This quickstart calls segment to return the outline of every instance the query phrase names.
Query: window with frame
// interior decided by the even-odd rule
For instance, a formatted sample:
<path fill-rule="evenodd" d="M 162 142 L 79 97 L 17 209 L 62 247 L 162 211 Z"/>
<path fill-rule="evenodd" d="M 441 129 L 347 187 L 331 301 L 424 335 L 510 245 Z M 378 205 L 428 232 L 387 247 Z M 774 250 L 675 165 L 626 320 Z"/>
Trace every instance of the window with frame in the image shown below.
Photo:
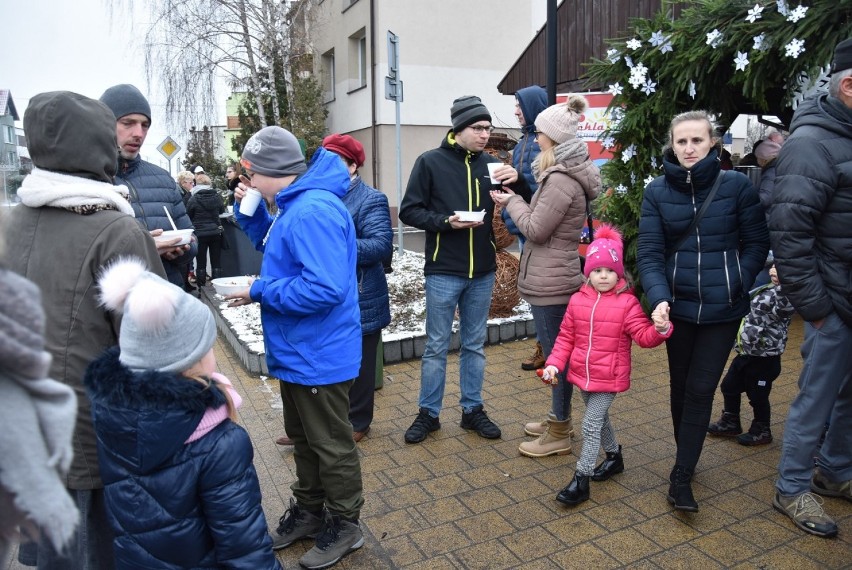
<path fill-rule="evenodd" d="M 323 102 L 327 103 L 335 99 L 335 59 L 334 48 L 321 55 L 321 74 L 323 94 Z"/>
<path fill-rule="evenodd" d="M 354 91 L 367 86 L 367 46 L 366 29 L 362 28 L 349 37 L 349 92 Z"/>
<path fill-rule="evenodd" d="M 16 138 L 14 128 L 13 126 L 6 125 L 4 130 L 5 140 L 6 144 L 16 144 Z"/>

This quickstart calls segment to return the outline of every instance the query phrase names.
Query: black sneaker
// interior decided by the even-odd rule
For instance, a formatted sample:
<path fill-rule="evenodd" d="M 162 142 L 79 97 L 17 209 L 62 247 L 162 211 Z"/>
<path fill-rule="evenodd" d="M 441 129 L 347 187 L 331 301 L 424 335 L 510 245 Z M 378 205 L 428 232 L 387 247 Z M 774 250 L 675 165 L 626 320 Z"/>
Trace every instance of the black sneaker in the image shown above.
<path fill-rule="evenodd" d="M 460 425 L 463 429 L 476 431 L 479 436 L 489 439 L 496 439 L 501 437 L 501 429 L 489 419 L 482 406 L 478 406 L 468 413 L 463 413 Z"/>
<path fill-rule="evenodd" d="M 709 435 L 727 437 L 735 437 L 743 433 L 743 432 L 739 415 L 723 411 L 721 418 L 716 422 L 709 425 L 707 429 Z"/>
<path fill-rule="evenodd" d="M 420 408 L 418 415 L 412 424 L 405 433 L 404 439 L 406 443 L 418 443 L 424 441 L 429 433 L 440 429 L 440 425 L 439 418 L 430 416 L 428 412 L 425 408 Z"/>
<path fill-rule="evenodd" d="M 336 564 L 341 558 L 363 546 L 364 540 L 358 521 L 351 521 L 325 511 L 322 529 L 317 537 L 315 546 L 299 559 L 300 566 L 309 569 L 322 569 Z"/>
<path fill-rule="evenodd" d="M 273 544 L 272 549 L 277 550 L 285 548 L 299 540 L 316 537 L 322 528 L 323 522 L 322 517 L 300 508 L 296 503 L 292 497 L 289 501 L 289 507 L 284 514 L 279 520 L 279 524 L 273 536 Z"/>
<path fill-rule="evenodd" d="M 748 432 L 741 434 L 736 438 L 738 443 L 745 446 L 752 446 L 765 445 L 770 443 L 774 440 L 768 423 L 754 421 L 751 426 Z"/>

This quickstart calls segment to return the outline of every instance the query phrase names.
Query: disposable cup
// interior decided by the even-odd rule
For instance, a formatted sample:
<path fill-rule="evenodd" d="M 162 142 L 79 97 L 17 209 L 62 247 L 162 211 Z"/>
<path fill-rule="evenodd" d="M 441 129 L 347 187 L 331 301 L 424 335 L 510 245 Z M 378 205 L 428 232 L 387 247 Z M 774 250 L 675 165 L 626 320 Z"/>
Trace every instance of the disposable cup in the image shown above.
<path fill-rule="evenodd" d="M 497 169 L 503 166 L 503 163 L 496 163 L 492 162 L 487 164 L 489 174 L 491 181 L 492 185 L 500 186 L 501 184 L 499 179 L 495 178 L 494 173 Z"/>
<path fill-rule="evenodd" d="M 262 196 L 260 192 L 253 188 L 249 188 L 239 204 L 239 210 L 241 214 L 248 216 L 253 216 L 261 200 Z"/>

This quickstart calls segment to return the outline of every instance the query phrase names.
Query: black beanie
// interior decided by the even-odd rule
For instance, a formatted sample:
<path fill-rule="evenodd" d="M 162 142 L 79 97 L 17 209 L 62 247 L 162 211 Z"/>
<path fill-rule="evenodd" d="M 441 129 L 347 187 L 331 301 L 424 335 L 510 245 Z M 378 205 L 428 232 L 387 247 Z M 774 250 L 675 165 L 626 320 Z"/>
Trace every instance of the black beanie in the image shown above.
<path fill-rule="evenodd" d="M 31 99 L 24 114 L 24 128 L 30 157 L 36 167 L 47 170 L 84 178 L 112 183 L 116 173 L 118 151 L 115 118 L 109 108 L 99 101 L 69 91 L 57 91 L 38 94 Z"/>
<path fill-rule="evenodd" d="M 486 120 L 491 122 L 492 118 L 488 110 L 482 102 L 480 98 L 475 96 L 464 96 L 454 100 L 451 110 L 451 120 L 454 132 L 458 133 L 468 126 L 480 120 Z"/>
<path fill-rule="evenodd" d="M 115 119 L 117 120 L 124 116 L 137 113 L 146 116 L 151 122 L 151 112 L 149 103 L 139 89 L 132 85 L 128 84 L 121 84 L 109 88 L 100 96 L 100 101 L 102 102 L 113 111 Z"/>

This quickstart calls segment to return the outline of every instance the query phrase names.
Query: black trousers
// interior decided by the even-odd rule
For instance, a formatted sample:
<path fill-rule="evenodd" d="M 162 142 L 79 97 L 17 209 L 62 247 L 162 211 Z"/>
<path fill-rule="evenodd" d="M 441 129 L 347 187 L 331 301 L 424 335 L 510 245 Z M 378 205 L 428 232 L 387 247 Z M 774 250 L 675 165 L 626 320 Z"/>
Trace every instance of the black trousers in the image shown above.
<path fill-rule="evenodd" d="M 781 374 L 781 355 L 769 356 L 754 356 L 739 354 L 733 360 L 721 384 L 721 391 L 724 397 L 724 408 L 726 412 L 739 415 L 741 406 L 741 394 L 745 392 L 753 409 L 755 422 L 770 423 L 770 407 L 769 398 L 773 381 Z"/>
<path fill-rule="evenodd" d="M 378 344 L 381 337 L 381 330 L 373 333 L 362 335 L 362 356 L 359 374 L 350 388 L 349 397 L 350 403 L 349 418 L 354 431 L 364 432 L 370 427 L 374 412 L 376 364 Z"/>
<path fill-rule="evenodd" d="M 673 319 L 674 331 L 666 343 L 670 374 L 670 401 L 675 440 L 677 444 L 676 464 L 692 469 L 696 466 L 701 453 L 712 411 L 713 398 L 734 342 L 739 325 L 739 320 L 726 323 L 704 325 Z"/>
<path fill-rule="evenodd" d="M 198 236 L 198 250 L 196 258 L 196 272 L 203 271 L 210 276 L 214 270 L 221 269 L 222 235 L 215 235 L 211 236 Z M 208 251 L 209 251 L 212 268 L 211 272 L 207 273 L 207 265 Z"/>

